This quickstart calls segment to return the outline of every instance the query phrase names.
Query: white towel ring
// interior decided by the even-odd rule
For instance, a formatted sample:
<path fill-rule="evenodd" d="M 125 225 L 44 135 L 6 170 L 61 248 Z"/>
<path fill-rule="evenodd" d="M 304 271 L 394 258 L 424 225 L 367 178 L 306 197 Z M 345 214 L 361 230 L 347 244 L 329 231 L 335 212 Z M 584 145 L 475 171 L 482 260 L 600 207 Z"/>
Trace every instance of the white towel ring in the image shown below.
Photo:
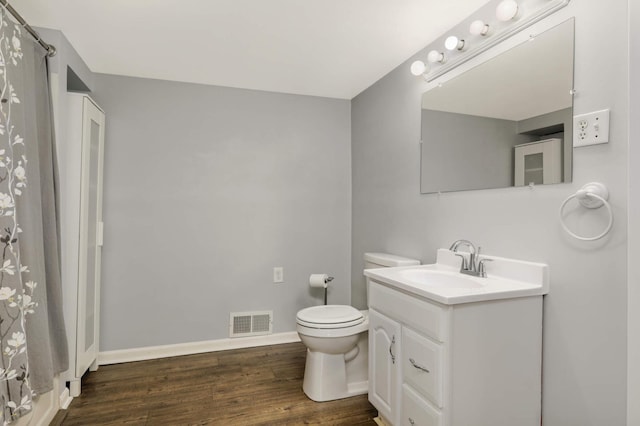
<path fill-rule="evenodd" d="M 559 211 L 560 215 L 560 222 L 564 230 L 571 236 L 582 241 L 594 241 L 600 239 L 609 233 L 613 224 L 613 213 L 610 204 L 607 200 L 609 196 L 608 190 L 604 184 L 596 182 L 592 182 L 585 185 L 574 194 L 565 199 L 561 206 Z M 582 206 L 591 209 L 599 208 L 603 205 L 607 208 L 609 215 L 609 221 L 605 230 L 601 233 L 592 237 L 585 237 L 578 235 L 570 230 L 565 224 L 563 215 L 564 209 L 568 202 L 576 198 Z"/>

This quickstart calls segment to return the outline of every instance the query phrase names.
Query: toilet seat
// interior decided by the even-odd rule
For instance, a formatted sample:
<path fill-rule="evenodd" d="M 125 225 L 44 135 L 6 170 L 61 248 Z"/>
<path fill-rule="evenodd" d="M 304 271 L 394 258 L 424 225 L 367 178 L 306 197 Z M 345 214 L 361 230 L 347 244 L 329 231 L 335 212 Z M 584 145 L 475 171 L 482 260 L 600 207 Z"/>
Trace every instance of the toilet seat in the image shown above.
<path fill-rule="evenodd" d="M 303 309 L 298 312 L 296 318 L 298 325 L 310 328 L 321 329 L 332 329 L 352 327 L 363 323 L 365 319 L 364 315 L 358 310 L 350 306 L 344 305 L 322 305 Z"/>

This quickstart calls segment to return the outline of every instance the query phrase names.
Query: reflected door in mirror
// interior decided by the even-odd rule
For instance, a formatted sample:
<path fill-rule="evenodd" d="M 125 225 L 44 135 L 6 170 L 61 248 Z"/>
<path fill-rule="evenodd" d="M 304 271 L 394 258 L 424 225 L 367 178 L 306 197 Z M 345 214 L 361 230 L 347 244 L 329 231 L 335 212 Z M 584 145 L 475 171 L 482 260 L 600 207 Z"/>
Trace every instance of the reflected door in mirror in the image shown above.
<path fill-rule="evenodd" d="M 519 145 L 515 147 L 514 174 L 515 186 L 550 184 L 562 182 L 562 140 L 557 138 L 531 143 Z"/>

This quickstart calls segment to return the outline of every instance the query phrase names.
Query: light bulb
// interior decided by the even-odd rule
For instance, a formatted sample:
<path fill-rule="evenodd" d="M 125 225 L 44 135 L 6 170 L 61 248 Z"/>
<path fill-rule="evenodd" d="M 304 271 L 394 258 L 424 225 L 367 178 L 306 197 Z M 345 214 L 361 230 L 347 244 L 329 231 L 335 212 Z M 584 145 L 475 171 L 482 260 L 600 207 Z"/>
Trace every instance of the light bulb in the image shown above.
<path fill-rule="evenodd" d="M 476 20 L 471 23 L 469 29 L 470 34 L 474 35 L 478 35 L 485 36 L 489 31 L 489 25 L 484 23 L 484 21 L 480 20 Z"/>
<path fill-rule="evenodd" d="M 454 36 L 449 36 L 445 41 L 445 47 L 446 49 L 451 51 L 456 50 L 463 50 L 465 44 L 465 40 L 458 39 L 458 37 Z"/>
<path fill-rule="evenodd" d="M 415 76 L 419 76 L 424 74 L 428 69 L 427 65 L 423 62 L 419 60 L 416 61 L 411 64 L 411 73 Z"/>
<path fill-rule="evenodd" d="M 428 53 L 427 59 L 429 63 L 434 63 L 438 62 L 443 63 L 445 59 L 445 54 L 436 50 L 433 50 Z"/>
<path fill-rule="evenodd" d="M 496 16 L 498 20 L 505 22 L 515 18 L 518 12 L 518 3 L 514 0 L 502 0 L 498 5 L 496 9 Z"/>

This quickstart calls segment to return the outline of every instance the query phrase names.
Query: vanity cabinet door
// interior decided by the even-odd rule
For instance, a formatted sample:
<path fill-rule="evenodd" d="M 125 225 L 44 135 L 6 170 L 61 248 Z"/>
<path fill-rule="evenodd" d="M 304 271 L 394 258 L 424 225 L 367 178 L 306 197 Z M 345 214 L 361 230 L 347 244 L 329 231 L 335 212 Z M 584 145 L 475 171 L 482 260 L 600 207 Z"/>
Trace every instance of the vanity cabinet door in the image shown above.
<path fill-rule="evenodd" d="M 380 415 L 390 422 L 395 425 L 399 424 L 401 383 L 401 369 L 400 364 L 401 356 L 401 327 L 399 323 L 371 309 L 369 315 L 369 400 L 378 410 Z"/>

